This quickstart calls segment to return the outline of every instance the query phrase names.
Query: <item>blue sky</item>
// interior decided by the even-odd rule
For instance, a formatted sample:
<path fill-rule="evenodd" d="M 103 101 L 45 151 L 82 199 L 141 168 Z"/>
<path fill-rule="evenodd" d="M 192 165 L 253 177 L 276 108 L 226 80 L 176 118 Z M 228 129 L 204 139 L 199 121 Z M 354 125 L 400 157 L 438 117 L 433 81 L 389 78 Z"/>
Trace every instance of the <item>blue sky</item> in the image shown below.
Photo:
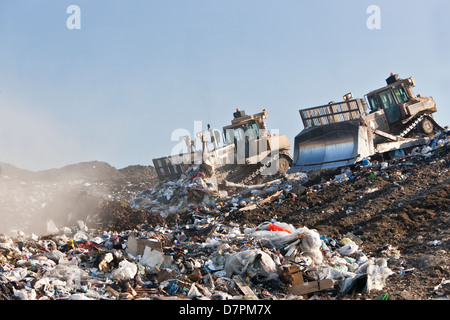
<path fill-rule="evenodd" d="M 230 122 L 236 106 L 251 114 L 268 109 L 268 126 L 286 135 L 293 142 L 295 135 L 303 128 L 298 110 L 340 99 L 350 90 L 357 97 L 382 86 L 391 71 L 405 77 L 413 76 L 418 84 L 414 91 L 434 98 L 439 108 L 435 117 L 441 125 L 449 125 L 450 77 L 450 2 L 443 0 L 418 1 L 338 0 L 309 1 L 293 0 L 164 0 L 158 1 L 116 0 L 62 1 L 0 0 L 0 161 L 32 170 L 48 169 L 82 161 L 105 161 L 118 168 L 136 164 L 152 165 L 152 158 L 168 155 L 179 141 L 171 141 L 171 133 L 181 127 L 193 133 L 195 120 L 219 129 Z M 70 15 L 65 11 L 71 4 L 80 7 L 81 29 L 68 30 L 66 22 Z M 365 25 L 370 15 L 366 11 L 371 4 L 381 8 L 381 28 L 372 30 Z"/>

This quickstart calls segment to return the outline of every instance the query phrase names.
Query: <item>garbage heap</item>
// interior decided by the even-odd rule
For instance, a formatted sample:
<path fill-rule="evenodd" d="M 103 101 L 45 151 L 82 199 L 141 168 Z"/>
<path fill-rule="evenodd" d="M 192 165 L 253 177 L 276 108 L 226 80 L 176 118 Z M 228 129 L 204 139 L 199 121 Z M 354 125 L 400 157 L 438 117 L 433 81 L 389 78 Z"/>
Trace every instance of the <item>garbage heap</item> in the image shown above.
<path fill-rule="evenodd" d="M 146 190 L 139 192 L 132 196 L 129 205 L 133 208 L 146 210 L 150 212 L 158 213 L 164 218 L 173 213 L 188 210 L 192 207 L 196 207 L 204 205 L 210 207 L 215 207 L 215 199 L 221 194 L 218 189 L 217 182 L 214 177 L 203 164 L 193 165 L 186 170 L 178 180 L 162 182 L 158 183 L 155 187 L 150 190 Z"/>
<path fill-rule="evenodd" d="M 338 239 L 319 233 L 315 230 L 278 221 L 276 217 L 267 217 L 266 221 L 252 226 L 243 225 L 233 221 L 233 216 L 275 201 L 286 201 L 308 191 L 304 184 L 313 178 L 301 173 L 293 174 L 260 186 L 229 185 L 228 192 L 219 191 L 203 172 L 194 167 L 178 181 L 166 182 L 152 189 L 138 193 L 127 206 L 131 215 L 144 209 L 165 217 L 159 224 L 113 231 L 89 225 L 79 219 L 75 225 L 56 228 L 49 222 L 49 232 L 44 236 L 28 235 L 18 230 L 12 235 L 0 234 L 0 299 L 75 300 L 189 299 L 224 300 L 338 299 L 357 293 L 364 293 L 384 288 L 386 280 L 393 273 L 387 263 L 400 259 L 400 253 L 396 247 L 389 245 L 365 254 L 363 241 L 351 232 Z M 439 138 L 434 144 L 412 151 L 424 158 L 437 148 L 449 145 L 447 135 Z M 332 184 L 352 178 L 352 171 L 346 169 L 332 179 Z M 176 216 L 180 217 L 169 225 L 165 222 Z M 374 166 L 368 159 L 362 165 L 367 167 Z M 389 165 L 379 161 L 378 168 Z"/>
<path fill-rule="evenodd" d="M 204 299 L 213 300 L 268 299 L 307 299 L 314 294 L 321 293 L 331 298 L 344 294 L 382 288 L 385 280 L 392 272 L 387 266 L 387 258 L 369 258 L 359 249 L 358 238 L 350 234 L 339 241 L 320 235 L 315 231 L 304 227 L 296 228 L 292 225 L 271 220 L 254 228 L 243 228 L 235 224 L 224 225 L 219 217 L 193 215 L 193 223 L 170 229 L 164 226 L 143 230 L 130 230 L 122 232 L 102 232 L 89 228 L 80 220 L 73 228 L 63 227 L 59 233 L 40 237 L 25 235 L 19 232 L 15 238 L 4 234 L 0 235 L 0 299 L 47 300 L 62 299 L 75 300 L 96 299 L 115 300 L 128 299 Z"/>

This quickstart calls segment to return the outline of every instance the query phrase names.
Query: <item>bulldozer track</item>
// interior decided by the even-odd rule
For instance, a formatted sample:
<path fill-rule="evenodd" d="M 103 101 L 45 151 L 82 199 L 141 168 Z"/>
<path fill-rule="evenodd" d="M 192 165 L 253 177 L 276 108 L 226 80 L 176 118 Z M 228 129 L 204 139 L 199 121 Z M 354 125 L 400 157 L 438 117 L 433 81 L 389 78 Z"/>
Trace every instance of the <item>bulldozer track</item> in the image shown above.
<path fill-rule="evenodd" d="M 434 118 L 425 114 L 423 114 L 412 120 L 408 126 L 398 135 L 403 138 L 404 137 L 418 126 L 422 121 L 426 119 L 432 122 L 435 129 L 442 130 L 444 129 L 434 120 Z"/>
<path fill-rule="evenodd" d="M 280 155 L 281 154 L 277 153 L 263 164 L 256 170 L 248 176 L 241 180 L 241 183 L 246 184 L 250 181 L 258 176 L 275 161 L 279 159 Z"/>
<path fill-rule="evenodd" d="M 401 132 L 399 136 L 402 137 L 404 137 L 415 128 L 416 128 L 418 124 L 422 121 L 425 116 L 426 115 L 422 114 L 407 127 Z"/>

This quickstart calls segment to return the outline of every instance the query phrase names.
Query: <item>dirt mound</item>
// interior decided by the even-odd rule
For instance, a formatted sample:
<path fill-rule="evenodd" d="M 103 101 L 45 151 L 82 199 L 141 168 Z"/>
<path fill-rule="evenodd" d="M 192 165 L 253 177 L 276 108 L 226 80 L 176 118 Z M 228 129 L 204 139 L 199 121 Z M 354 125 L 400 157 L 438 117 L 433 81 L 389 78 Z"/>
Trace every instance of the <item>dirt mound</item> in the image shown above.
<path fill-rule="evenodd" d="M 125 178 L 138 180 L 142 181 L 146 179 L 156 179 L 157 177 L 156 171 L 154 167 L 150 166 L 136 165 L 132 165 L 118 170 L 124 177 Z"/>
<path fill-rule="evenodd" d="M 132 165 L 121 169 L 117 169 L 106 162 L 96 161 L 91 161 L 87 162 L 81 162 L 64 166 L 63 167 L 39 171 L 32 171 L 19 168 L 7 163 L 0 163 L 0 176 L 6 176 L 10 178 L 26 181 L 53 181 L 57 182 L 62 181 L 85 180 L 90 182 L 95 181 L 99 181 L 110 182 L 118 180 L 143 181 L 156 179 L 156 172 L 153 166 L 136 165 Z"/>
<path fill-rule="evenodd" d="M 99 204 L 98 210 L 95 214 L 95 224 L 96 228 L 108 231 L 121 231 L 156 227 L 156 226 L 165 224 L 165 220 L 161 215 L 143 210 L 137 210 L 119 201 L 104 201 Z"/>
<path fill-rule="evenodd" d="M 37 172 L 37 176 L 42 180 L 75 180 L 79 179 L 96 180 L 109 180 L 114 179 L 121 178 L 121 174 L 118 170 L 107 163 L 98 161 L 93 161 L 89 162 L 84 162 L 68 165 L 58 169 L 53 169 Z"/>
<path fill-rule="evenodd" d="M 19 168 L 11 164 L 7 163 L 0 162 L 0 177 L 4 177 L 16 179 L 21 180 L 31 180 L 35 178 L 36 174 L 35 172 L 28 170 Z"/>

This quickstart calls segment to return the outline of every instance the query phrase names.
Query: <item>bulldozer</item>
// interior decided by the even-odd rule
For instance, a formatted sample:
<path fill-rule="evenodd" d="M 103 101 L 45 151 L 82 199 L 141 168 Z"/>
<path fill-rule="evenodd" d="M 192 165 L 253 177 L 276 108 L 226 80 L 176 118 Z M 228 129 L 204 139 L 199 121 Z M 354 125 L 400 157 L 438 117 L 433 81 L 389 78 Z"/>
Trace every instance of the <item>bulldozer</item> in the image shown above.
<path fill-rule="evenodd" d="M 152 160 L 158 176 L 159 180 L 177 179 L 190 167 L 194 164 L 200 165 L 215 176 L 218 185 L 224 180 L 234 183 L 247 183 L 259 175 L 273 175 L 286 173 L 292 165 L 293 159 L 289 152 L 291 148 L 290 142 L 286 136 L 281 134 L 269 134 L 265 122 L 268 117 L 268 113 L 266 109 L 259 113 L 247 115 L 245 111 L 237 108 L 233 114 L 233 118 L 230 125 L 224 126 L 221 135 L 219 130 L 213 129 L 208 123 L 207 130 L 196 133 L 197 138 L 193 140 L 188 136 L 184 136 L 185 148 L 186 152 Z M 195 148 L 199 140 L 202 147 Z M 221 139 L 224 145 L 219 146 Z"/>
<path fill-rule="evenodd" d="M 404 149 L 427 143 L 429 137 L 434 131 L 443 129 L 434 119 L 432 114 L 437 111 L 435 102 L 432 97 L 424 97 L 420 94 L 414 95 L 412 88 L 416 85 L 413 76 L 402 80 L 398 74 L 391 73 L 386 80 L 386 85 L 368 93 L 362 98 L 354 98 L 352 92 L 343 96 L 343 101 L 339 102 L 332 101 L 324 105 L 299 110 L 304 128 L 295 138 L 293 165 L 288 173 L 344 167 L 352 165 L 377 154 L 391 154 L 397 150 Z"/>

